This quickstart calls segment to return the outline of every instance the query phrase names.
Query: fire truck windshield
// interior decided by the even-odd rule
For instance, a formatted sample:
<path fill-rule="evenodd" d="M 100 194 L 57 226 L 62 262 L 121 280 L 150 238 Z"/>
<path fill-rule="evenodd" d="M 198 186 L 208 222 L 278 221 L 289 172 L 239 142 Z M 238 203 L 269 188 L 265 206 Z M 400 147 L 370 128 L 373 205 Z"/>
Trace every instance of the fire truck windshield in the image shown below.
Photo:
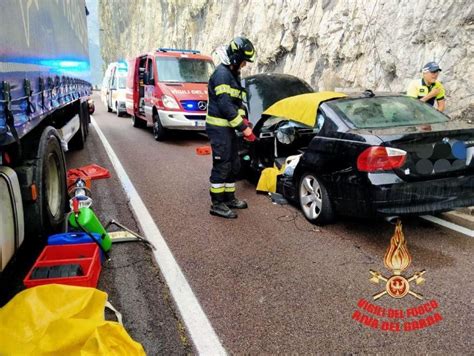
<path fill-rule="evenodd" d="M 180 82 L 203 83 L 207 83 L 214 69 L 214 66 L 212 62 L 207 60 L 186 58 L 162 57 L 157 57 L 156 59 L 158 76 L 159 82 Z"/>

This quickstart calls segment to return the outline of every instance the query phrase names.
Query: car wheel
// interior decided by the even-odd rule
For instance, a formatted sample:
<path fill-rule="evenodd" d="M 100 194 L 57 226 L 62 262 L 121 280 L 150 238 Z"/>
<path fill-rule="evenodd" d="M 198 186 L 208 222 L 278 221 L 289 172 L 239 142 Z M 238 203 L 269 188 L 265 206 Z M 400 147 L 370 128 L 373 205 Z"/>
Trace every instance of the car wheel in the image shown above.
<path fill-rule="evenodd" d="M 153 133 L 155 140 L 159 141 L 163 141 L 166 137 L 167 133 L 165 128 L 162 125 L 159 117 L 155 114 L 153 117 Z"/>
<path fill-rule="evenodd" d="M 117 101 L 115 104 L 115 108 L 117 117 L 120 117 L 121 115 L 120 111 L 119 110 L 119 109 Z"/>
<path fill-rule="evenodd" d="M 107 104 L 107 110 L 108 112 L 112 112 L 112 108 Z"/>
<path fill-rule="evenodd" d="M 132 115 L 132 121 L 133 127 L 138 128 L 145 128 L 146 126 L 146 121 L 142 119 L 137 117 L 134 115 Z"/>
<path fill-rule="evenodd" d="M 311 173 L 306 173 L 301 177 L 298 189 L 298 195 L 301 208 L 306 219 L 314 224 L 322 225 L 331 222 L 334 218 L 333 208 L 326 189 L 322 183 Z"/>

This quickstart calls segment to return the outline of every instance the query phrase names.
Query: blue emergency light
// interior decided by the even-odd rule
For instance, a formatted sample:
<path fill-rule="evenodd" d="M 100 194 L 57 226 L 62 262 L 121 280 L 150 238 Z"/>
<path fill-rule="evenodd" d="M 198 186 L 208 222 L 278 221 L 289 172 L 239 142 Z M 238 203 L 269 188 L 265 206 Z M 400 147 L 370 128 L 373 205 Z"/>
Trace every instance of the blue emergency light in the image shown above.
<path fill-rule="evenodd" d="M 88 61 L 63 60 L 47 59 L 49 60 L 39 60 L 39 64 L 50 67 L 53 70 L 60 73 L 63 72 L 82 72 L 87 71 L 90 69 Z"/>
<path fill-rule="evenodd" d="M 206 102 L 205 101 L 197 100 L 183 100 L 182 99 L 181 104 L 186 111 L 206 111 L 207 109 L 207 105 L 204 106 L 206 107 L 202 107 L 202 103 L 206 104 Z M 200 106 L 200 102 L 201 104 L 201 109 Z"/>
<path fill-rule="evenodd" d="M 176 52 L 189 53 L 198 54 L 201 52 L 197 50 L 182 49 L 164 48 L 158 48 L 158 51 L 165 52 Z"/>

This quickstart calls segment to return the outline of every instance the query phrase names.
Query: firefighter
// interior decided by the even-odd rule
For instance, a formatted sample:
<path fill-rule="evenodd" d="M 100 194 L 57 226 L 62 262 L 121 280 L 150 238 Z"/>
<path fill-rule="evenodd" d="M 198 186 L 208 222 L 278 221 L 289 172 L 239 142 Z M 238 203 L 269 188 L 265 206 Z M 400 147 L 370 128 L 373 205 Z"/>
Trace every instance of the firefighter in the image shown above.
<path fill-rule="evenodd" d="M 222 63 L 216 68 L 209 81 L 208 90 L 209 101 L 208 106 L 208 113 L 206 119 L 206 131 L 210 140 L 212 151 L 213 165 L 210 178 L 211 188 L 210 186 L 211 203 L 210 214 L 226 218 L 236 218 L 237 214 L 231 209 L 244 209 L 248 207 L 246 202 L 235 197 L 235 180 L 240 168 L 240 160 L 238 154 L 238 150 L 236 130 L 241 131 L 247 141 L 255 141 L 255 137 L 246 116 L 243 102 L 246 98 L 246 94 L 240 83 L 240 70 L 249 62 L 253 62 L 255 58 L 255 48 L 247 38 L 237 37 L 232 40 L 227 48 L 219 53 Z"/>

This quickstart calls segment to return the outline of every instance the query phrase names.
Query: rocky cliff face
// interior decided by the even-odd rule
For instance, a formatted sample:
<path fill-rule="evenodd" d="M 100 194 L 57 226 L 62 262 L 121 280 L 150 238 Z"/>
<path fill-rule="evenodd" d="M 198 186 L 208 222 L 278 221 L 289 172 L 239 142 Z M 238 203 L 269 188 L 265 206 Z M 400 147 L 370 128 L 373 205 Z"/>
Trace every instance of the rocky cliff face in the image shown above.
<path fill-rule="evenodd" d="M 102 53 L 105 62 L 131 57 L 158 47 L 193 48 L 209 54 L 219 45 L 224 44 L 237 35 L 244 35 L 251 39 L 257 49 L 257 62 L 246 68 L 247 74 L 265 72 L 281 72 L 295 75 L 306 80 L 317 90 L 369 88 L 375 90 L 400 92 L 405 90 L 409 81 L 420 76 L 422 64 L 432 60 L 438 61 L 443 70 L 440 77 L 447 90 L 447 112 L 452 116 L 474 119 L 474 3 L 470 0 L 421 0 L 417 2 L 404 0 L 374 0 L 368 1 L 346 0 L 141 0 L 100 0 L 101 39 Z"/>

